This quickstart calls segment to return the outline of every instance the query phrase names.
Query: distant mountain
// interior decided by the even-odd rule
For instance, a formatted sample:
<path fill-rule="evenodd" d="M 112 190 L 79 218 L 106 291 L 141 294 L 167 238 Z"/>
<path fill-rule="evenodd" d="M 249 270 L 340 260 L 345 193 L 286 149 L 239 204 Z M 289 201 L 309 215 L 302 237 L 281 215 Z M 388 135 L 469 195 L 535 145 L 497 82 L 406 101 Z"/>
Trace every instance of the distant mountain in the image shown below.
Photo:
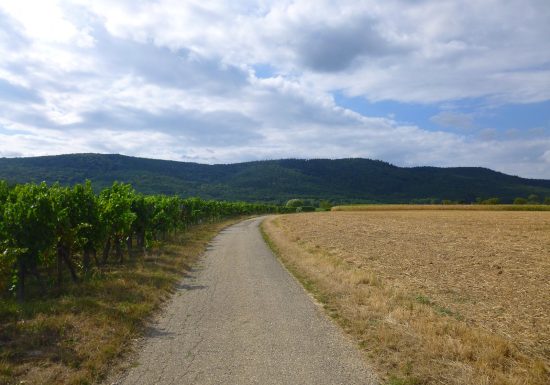
<path fill-rule="evenodd" d="M 59 183 L 69 185 L 91 179 L 97 189 L 110 185 L 115 180 L 131 183 L 137 191 L 149 194 L 156 193 L 195 196 L 212 199 L 281 202 L 294 198 L 328 199 L 338 203 L 361 202 L 395 203 L 426 199 L 445 199 L 471 202 L 478 198 L 498 197 L 508 203 L 516 197 L 526 197 L 531 194 L 550 197 L 550 180 L 525 179 L 478 167 L 461 167 L 451 168 L 421 167 L 407 168 L 397 167 L 385 162 L 359 158 L 334 160 L 322 159 L 303 160 L 299 159 L 288 159 L 212 165 L 140 158 L 118 155 L 86 154 L 65 155 L 22 158 L 0 158 L 0 178 L 12 183 L 36 182 Z"/>

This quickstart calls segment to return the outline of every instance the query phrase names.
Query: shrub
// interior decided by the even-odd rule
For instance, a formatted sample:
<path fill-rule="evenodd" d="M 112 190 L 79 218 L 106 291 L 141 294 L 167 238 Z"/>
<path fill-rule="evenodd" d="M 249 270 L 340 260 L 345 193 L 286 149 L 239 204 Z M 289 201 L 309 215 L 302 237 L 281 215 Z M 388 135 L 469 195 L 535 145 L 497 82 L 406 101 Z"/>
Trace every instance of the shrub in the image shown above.
<path fill-rule="evenodd" d="M 550 205 L 550 197 L 545 197 L 543 204 L 548 205 Z"/>
<path fill-rule="evenodd" d="M 527 199 L 520 197 L 518 197 L 514 199 L 513 204 L 518 205 L 523 205 L 527 204 Z"/>
<path fill-rule="evenodd" d="M 296 208 L 300 207 L 304 205 L 304 202 L 300 199 L 291 199 L 286 203 L 286 207 L 292 207 Z"/>
<path fill-rule="evenodd" d="M 315 211 L 315 207 L 311 206 L 302 206 L 298 208 L 301 209 L 301 212 L 313 212 Z"/>
<path fill-rule="evenodd" d="M 495 197 L 494 197 L 492 198 L 491 198 L 481 201 L 481 204 L 490 205 L 495 205 L 500 203 L 500 199 Z"/>

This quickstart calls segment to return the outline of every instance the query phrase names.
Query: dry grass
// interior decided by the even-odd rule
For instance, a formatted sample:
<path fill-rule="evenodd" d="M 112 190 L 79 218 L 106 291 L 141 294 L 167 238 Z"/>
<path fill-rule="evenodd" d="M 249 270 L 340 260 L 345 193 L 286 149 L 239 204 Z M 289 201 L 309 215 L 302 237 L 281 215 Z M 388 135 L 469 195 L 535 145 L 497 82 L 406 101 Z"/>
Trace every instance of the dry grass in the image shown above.
<path fill-rule="evenodd" d="M 335 212 L 280 216 L 265 222 L 264 230 L 283 261 L 325 305 L 327 309 L 358 341 L 388 383 L 397 384 L 548 385 L 550 381 L 550 212 L 408 211 L 372 211 L 368 212 Z"/>
<path fill-rule="evenodd" d="M 143 332 L 147 320 L 172 293 L 176 284 L 189 269 L 191 264 L 202 254 L 208 241 L 220 230 L 231 222 L 197 226 L 146 256 L 140 255 L 133 264 L 108 267 L 96 272 L 92 278 L 80 284 L 69 287 L 62 293 L 55 297 L 30 298 L 24 305 L 11 300 L 1 300 L 0 305 L 0 384 L 35 384 L 39 385 L 56 384 L 91 384 L 100 381 L 119 358 L 129 351 L 133 341 Z"/>
<path fill-rule="evenodd" d="M 482 204 L 470 205 L 448 204 L 450 205 L 438 204 L 413 205 L 409 204 L 359 204 L 355 205 L 345 205 L 332 207 L 331 211 L 385 211 L 406 210 L 410 211 L 427 210 L 434 210 L 487 211 L 550 211 L 550 205 L 536 204 L 515 205 L 511 204 L 506 204 L 488 205 Z"/>

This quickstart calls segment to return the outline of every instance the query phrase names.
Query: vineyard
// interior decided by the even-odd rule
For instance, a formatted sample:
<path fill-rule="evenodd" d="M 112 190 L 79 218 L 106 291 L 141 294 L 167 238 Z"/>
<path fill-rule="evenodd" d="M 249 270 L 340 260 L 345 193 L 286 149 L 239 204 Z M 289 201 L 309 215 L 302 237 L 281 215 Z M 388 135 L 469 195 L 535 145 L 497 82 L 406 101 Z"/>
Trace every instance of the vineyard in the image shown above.
<path fill-rule="evenodd" d="M 185 230 L 190 225 L 244 215 L 283 212 L 286 208 L 271 205 L 236 202 L 208 201 L 197 198 L 184 198 L 162 195 L 146 196 L 135 192 L 131 185 L 117 182 L 95 195 L 90 182 L 69 187 L 41 184 L 25 184 L 10 186 L 0 180 L 0 295 L 15 295 L 21 302 L 25 297 L 25 287 L 31 281 L 43 291 L 51 287 L 61 287 L 65 276 L 75 282 L 85 279 L 94 268 L 113 263 L 121 264 L 125 262 L 125 254 L 130 260 L 137 250 L 146 250 L 156 243 L 163 241 L 172 233 Z"/>

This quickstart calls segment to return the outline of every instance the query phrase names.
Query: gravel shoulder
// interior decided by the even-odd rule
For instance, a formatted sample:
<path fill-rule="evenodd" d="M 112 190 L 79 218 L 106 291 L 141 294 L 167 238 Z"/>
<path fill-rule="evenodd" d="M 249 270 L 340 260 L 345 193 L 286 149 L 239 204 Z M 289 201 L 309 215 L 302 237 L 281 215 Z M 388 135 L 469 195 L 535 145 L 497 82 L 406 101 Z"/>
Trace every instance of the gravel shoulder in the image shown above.
<path fill-rule="evenodd" d="M 173 297 L 142 343 L 133 366 L 112 383 L 124 385 L 155 384 L 263 384 L 299 384 L 334 385 L 375 384 L 376 380 L 356 347 L 313 301 L 298 283 L 278 262 L 263 240 L 258 227 L 263 218 L 254 218 L 226 228 L 211 243 L 205 255 L 193 273 L 182 281 Z"/>

